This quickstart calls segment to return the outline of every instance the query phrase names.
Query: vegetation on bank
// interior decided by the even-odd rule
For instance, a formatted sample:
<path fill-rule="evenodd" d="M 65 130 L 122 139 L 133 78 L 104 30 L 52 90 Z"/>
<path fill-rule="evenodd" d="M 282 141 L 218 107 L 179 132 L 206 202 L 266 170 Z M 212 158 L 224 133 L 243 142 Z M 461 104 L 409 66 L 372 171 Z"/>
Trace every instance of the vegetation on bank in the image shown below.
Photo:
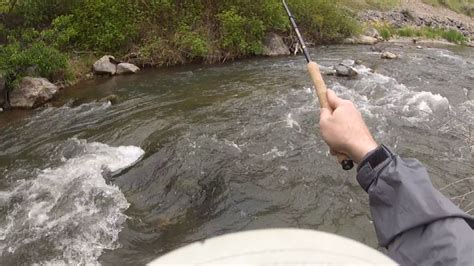
<path fill-rule="evenodd" d="M 153 0 L 139 1 L 117 0 L 33 0 L 27 1 L 5 0 L 0 2 L 0 67 L 11 81 L 27 74 L 45 76 L 53 81 L 74 79 L 77 75 L 76 71 L 86 71 L 83 67 L 72 66 L 71 62 L 80 63 L 84 55 L 93 55 L 112 54 L 122 57 L 133 58 L 138 65 L 161 66 L 180 64 L 191 61 L 218 62 L 263 53 L 262 41 L 266 32 L 276 32 L 287 36 L 291 35 L 288 19 L 279 0 Z M 339 41 L 355 33 L 359 28 L 353 13 L 331 0 L 287 0 L 298 18 L 302 29 L 309 40 L 315 43 L 331 43 Z"/>
<path fill-rule="evenodd" d="M 374 24 L 373 26 L 378 30 L 381 36 L 384 40 L 388 40 L 394 37 L 420 37 L 430 39 L 443 39 L 453 43 L 460 44 L 466 44 L 468 40 L 463 34 L 455 30 L 448 30 L 439 28 L 425 27 L 412 27 L 408 26 L 399 28 L 396 28 L 391 25 L 387 24 Z"/>
<path fill-rule="evenodd" d="M 168 66 L 195 61 L 207 63 L 221 62 L 243 57 L 262 54 L 263 48 L 263 40 L 266 32 L 275 32 L 283 35 L 288 43 L 295 42 L 295 38 L 280 0 L 146 0 L 140 1 L 118 0 L 0 0 L 0 70 L 7 79 L 7 86 L 11 89 L 15 86 L 15 82 L 25 75 L 46 77 L 52 81 L 72 81 L 90 71 L 90 67 L 96 58 L 105 54 L 111 54 L 142 66 Z M 357 22 L 354 10 L 373 9 L 389 10 L 400 5 L 400 0 L 287 0 L 307 41 L 317 44 L 336 43 L 348 37 L 362 32 L 362 26 Z M 406 36 L 441 37 L 460 44 L 466 40 L 457 32 L 448 32 L 438 29 L 417 29 L 407 28 L 397 29 L 384 25 L 377 26 L 385 38 L 397 35 Z"/>
<path fill-rule="evenodd" d="M 423 0 L 423 2 L 434 6 L 442 6 L 450 9 L 457 12 L 466 14 L 466 15 L 470 16 L 474 16 L 474 2 L 471 0 Z"/>

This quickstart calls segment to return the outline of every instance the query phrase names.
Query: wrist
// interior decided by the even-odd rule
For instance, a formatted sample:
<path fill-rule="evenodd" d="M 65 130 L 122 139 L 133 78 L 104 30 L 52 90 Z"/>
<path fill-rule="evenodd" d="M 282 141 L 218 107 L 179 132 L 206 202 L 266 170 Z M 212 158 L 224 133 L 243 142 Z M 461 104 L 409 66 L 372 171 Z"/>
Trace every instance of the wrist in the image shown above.
<path fill-rule="evenodd" d="M 356 163 L 359 164 L 366 155 L 371 152 L 378 148 L 379 145 L 372 139 L 368 139 L 365 141 L 361 142 L 352 149 L 351 156 L 352 160 Z"/>

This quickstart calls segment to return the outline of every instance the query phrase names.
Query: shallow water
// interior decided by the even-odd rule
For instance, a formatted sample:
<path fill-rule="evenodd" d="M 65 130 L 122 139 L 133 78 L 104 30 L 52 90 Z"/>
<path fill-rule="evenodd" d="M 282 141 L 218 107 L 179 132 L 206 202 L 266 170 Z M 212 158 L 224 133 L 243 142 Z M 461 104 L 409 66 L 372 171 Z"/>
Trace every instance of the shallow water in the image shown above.
<path fill-rule="evenodd" d="M 74 88 L 63 91 L 55 106 L 31 112 L 0 113 L 0 264 L 49 264 L 54 263 L 119 265 L 128 264 L 143 264 L 166 252 L 189 243 L 225 233 L 262 228 L 281 227 L 309 228 L 340 234 L 376 247 L 376 241 L 365 194 L 355 180 L 355 171 L 345 172 L 334 162 L 318 132 L 318 107 L 312 96 L 304 61 L 301 57 L 282 57 L 270 59 L 251 59 L 219 66 L 191 66 L 145 71 L 137 75 L 85 82 Z M 361 59 L 364 66 L 358 66 L 361 75 L 354 79 L 326 77 L 327 83 L 342 97 L 353 100 L 361 110 L 377 140 L 390 146 L 403 156 L 416 157 L 426 165 L 435 185 L 462 208 L 473 214 L 474 202 L 473 118 L 474 106 L 474 56 L 471 48 L 419 48 L 394 46 L 390 49 L 401 55 L 401 60 L 385 61 L 367 47 L 355 46 L 332 46 L 311 51 L 322 65 L 331 65 L 348 58 Z M 113 93 L 121 99 L 116 105 L 98 100 Z"/>

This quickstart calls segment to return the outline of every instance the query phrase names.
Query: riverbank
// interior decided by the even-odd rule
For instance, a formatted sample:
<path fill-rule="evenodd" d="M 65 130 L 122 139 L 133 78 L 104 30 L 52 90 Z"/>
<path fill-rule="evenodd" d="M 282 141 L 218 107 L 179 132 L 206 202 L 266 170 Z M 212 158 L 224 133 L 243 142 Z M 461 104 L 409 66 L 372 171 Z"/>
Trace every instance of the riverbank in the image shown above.
<path fill-rule="evenodd" d="M 95 2 L 81 9 L 72 7 L 64 15 L 60 12 L 51 18 L 50 25 L 42 28 L 26 28 L 17 32 L 11 30 L 7 31 L 9 39 L 0 46 L 0 57 L 4 74 L 4 88 L 0 87 L 0 93 L 8 108 L 9 93 L 21 85 L 21 79 L 25 76 L 42 76 L 56 84 L 59 90 L 84 80 L 94 78 L 92 67 L 95 61 L 105 55 L 115 55 L 116 61 L 135 64 L 141 68 L 162 67 L 192 63 L 214 64 L 255 56 L 275 56 L 298 52 L 297 40 L 289 25 L 286 15 L 281 8 L 279 1 L 271 1 L 265 6 L 255 6 L 256 10 L 235 4 L 225 5 L 215 5 L 213 10 L 200 5 L 187 8 L 185 13 L 172 3 L 169 7 L 137 6 L 138 10 L 147 11 L 143 18 L 139 19 L 132 15 L 124 22 L 117 22 L 114 16 L 122 12 L 126 14 L 129 6 L 115 2 L 111 11 Z M 382 6 L 377 10 L 372 10 L 367 3 L 361 11 L 343 1 L 336 3 L 310 1 L 309 9 L 305 0 L 291 1 L 293 10 L 307 40 L 312 45 L 342 43 L 346 37 L 353 36 L 347 43 L 374 45 L 381 42 L 408 37 L 419 43 L 426 39 L 445 39 L 453 43 L 464 45 L 472 45 L 470 39 L 474 34 L 472 18 L 464 15 L 451 16 L 454 11 L 443 8 L 427 9 L 430 14 L 419 12 L 428 6 L 420 1 L 403 1 Z M 96 29 L 92 31 L 83 24 L 88 20 L 104 24 L 103 28 Z M 28 25 L 27 14 L 19 12 L 17 16 L 24 19 Z M 158 29 L 156 19 L 161 16 L 165 19 Z M 190 22 L 197 19 L 202 22 L 197 25 Z M 449 13 L 449 19 L 442 16 Z M 191 9 L 197 12 L 188 14 Z M 9 16 L 2 16 L 3 21 Z M 351 17 L 358 17 L 357 21 Z M 150 9 L 156 10 L 153 14 Z"/>

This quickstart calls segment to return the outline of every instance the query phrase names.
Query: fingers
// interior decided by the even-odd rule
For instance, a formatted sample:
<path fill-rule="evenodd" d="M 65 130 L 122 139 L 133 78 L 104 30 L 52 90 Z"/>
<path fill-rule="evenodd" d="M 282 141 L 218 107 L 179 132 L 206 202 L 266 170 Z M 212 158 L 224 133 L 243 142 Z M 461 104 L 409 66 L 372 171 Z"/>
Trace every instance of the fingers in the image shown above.
<path fill-rule="evenodd" d="M 332 115 L 332 111 L 327 108 L 321 108 L 320 113 L 320 121 L 323 121 L 327 119 Z"/>
<path fill-rule="evenodd" d="M 333 90 L 328 89 L 327 94 L 328 102 L 333 111 L 334 110 L 339 106 L 342 104 L 343 100 L 336 95 Z"/>

